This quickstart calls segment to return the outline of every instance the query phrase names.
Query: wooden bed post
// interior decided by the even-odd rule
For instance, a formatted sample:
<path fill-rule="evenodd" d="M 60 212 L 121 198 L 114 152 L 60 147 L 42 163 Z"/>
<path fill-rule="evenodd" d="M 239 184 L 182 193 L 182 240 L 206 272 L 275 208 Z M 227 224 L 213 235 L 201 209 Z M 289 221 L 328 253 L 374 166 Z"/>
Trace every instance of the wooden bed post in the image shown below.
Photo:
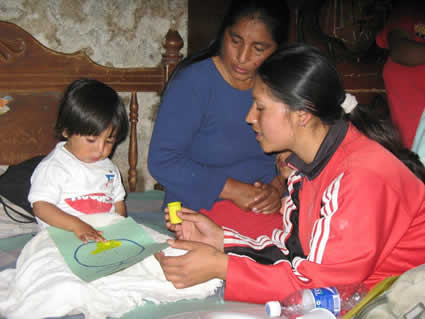
<path fill-rule="evenodd" d="M 164 87 L 168 81 L 173 71 L 182 58 L 180 51 L 183 46 L 183 40 L 178 32 L 178 31 L 170 29 L 167 33 L 165 37 L 165 42 L 163 46 L 165 49 L 165 54 L 163 54 L 162 61 L 165 73 L 164 83 Z"/>
<path fill-rule="evenodd" d="M 128 152 L 129 160 L 128 180 L 130 193 L 136 191 L 137 177 L 137 170 L 136 170 L 138 158 L 137 135 L 137 127 L 139 107 L 137 99 L 137 92 L 131 92 L 130 111 L 130 130 L 129 153 Z M 165 49 L 165 53 L 162 58 L 162 65 L 164 74 L 162 90 L 168 81 L 171 74 L 182 57 L 180 51 L 183 46 L 183 40 L 178 32 L 178 31 L 169 29 L 165 37 L 165 42 L 163 46 Z"/>
<path fill-rule="evenodd" d="M 180 50 L 181 50 L 184 44 L 183 40 L 178 32 L 178 31 L 170 29 L 167 33 L 165 37 L 165 42 L 163 46 L 165 48 L 165 52 L 162 56 L 162 64 L 164 72 L 164 84 L 163 88 L 165 88 L 168 81 L 171 75 L 175 68 L 182 58 L 182 54 L 180 54 Z M 158 183 L 154 184 L 154 189 L 160 190 L 164 190 L 164 187 Z"/>
<path fill-rule="evenodd" d="M 128 179 L 130 192 L 135 192 L 136 188 L 137 178 L 137 172 L 136 168 L 138 159 L 138 155 L 137 153 L 138 149 L 137 140 L 137 133 L 138 111 L 139 108 L 137 98 L 137 92 L 131 92 L 130 109 L 130 132 L 129 151 L 128 156 L 129 164 Z"/>

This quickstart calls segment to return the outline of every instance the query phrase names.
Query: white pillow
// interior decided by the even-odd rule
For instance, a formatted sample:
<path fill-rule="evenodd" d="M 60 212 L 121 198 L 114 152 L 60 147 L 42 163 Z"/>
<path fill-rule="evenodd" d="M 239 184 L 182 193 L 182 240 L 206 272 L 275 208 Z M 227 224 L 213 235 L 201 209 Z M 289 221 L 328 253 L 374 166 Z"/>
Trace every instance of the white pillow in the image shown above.
<path fill-rule="evenodd" d="M 4 174 L 8 168 L 10 166 L 6 165 L 0 165 L 0 175 Z"/>

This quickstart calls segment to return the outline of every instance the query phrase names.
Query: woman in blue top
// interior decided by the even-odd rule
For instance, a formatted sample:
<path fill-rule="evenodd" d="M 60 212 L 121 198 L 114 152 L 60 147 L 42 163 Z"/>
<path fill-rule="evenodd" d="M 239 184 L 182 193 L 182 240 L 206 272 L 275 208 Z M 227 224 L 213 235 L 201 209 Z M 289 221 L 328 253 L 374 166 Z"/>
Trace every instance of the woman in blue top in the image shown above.
<path fill-rule="evenodd" d="M 148 160 L 149 171 L 156 180 L 165 187 L 166 193 L 165 202 L 181 201 L 184 206 L 196 210 L 202 209 L 209 210 L 216 218 L 223 211 L 251 211 L 267 214 L 277 212 L 281 205 L 280 197 L 285 191 L 276 175 L 273 155 L 264 154 L 257 142 L 250 126 L 245 123 L 244 119 L 253 101 L 251 91 L 254 74 L 263 61 L 287 40 L 289 12 L 284 0 L 238 0 L 231 2 L 215 40 L 208 48 L 183 60 L 176 69 L 163 96 L 151 141 Z M 219 203 L 232 206 L 217 207 Z M 226 213 L 225 221 L 230 216 Z M 220 200 L 227 200 L 225 204 Z"/>

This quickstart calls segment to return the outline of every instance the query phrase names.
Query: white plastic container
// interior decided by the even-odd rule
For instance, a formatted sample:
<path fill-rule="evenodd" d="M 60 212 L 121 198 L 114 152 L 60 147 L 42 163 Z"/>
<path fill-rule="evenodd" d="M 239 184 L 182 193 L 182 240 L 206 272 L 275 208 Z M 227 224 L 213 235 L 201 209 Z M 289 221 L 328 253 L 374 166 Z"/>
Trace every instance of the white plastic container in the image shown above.
<path fill-rule="evenodd" d="M 327 310 L 335 317 L 339 317 L 340 314 L 350 310 L 353 307 L 367 294 L 368 290 L 365 286 L 361 284 L 355 285 L 348 285 L 337 287 L 330 287 L 306 289 L 298 291 L 286 298 L 283 302 L 275 301 L 267 302 L 265 308 L 266 312 L 269 317 L 279 317 L 283 315 L 287 317 L 300 317 L 312 311 L 312 310 L 321 308 Z"/>

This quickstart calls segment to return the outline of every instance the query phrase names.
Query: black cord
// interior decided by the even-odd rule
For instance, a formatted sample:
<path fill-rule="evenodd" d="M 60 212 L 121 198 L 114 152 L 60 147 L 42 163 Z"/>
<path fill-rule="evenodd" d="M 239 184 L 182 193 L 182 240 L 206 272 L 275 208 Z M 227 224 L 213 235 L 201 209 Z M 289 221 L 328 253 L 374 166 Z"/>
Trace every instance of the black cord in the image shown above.
<path fill-rule="evenodd" d="M 24 224 L 31 223 L 35 223 L 36 221 L 37 220 L 33 217 L 28 216 L 18 211 L 5 203 L 1 197 L 0 198 L 0 204 L 3 205 L 3 206 L 5 213 L 9 218 L 18 223 L 26 223 Z M 20 216 L 25 219 L 25 221 L 19 220 L 13 217 L 12 216 L 10 212 L 7 210 L 11 210 L 14 213 Z"/>

